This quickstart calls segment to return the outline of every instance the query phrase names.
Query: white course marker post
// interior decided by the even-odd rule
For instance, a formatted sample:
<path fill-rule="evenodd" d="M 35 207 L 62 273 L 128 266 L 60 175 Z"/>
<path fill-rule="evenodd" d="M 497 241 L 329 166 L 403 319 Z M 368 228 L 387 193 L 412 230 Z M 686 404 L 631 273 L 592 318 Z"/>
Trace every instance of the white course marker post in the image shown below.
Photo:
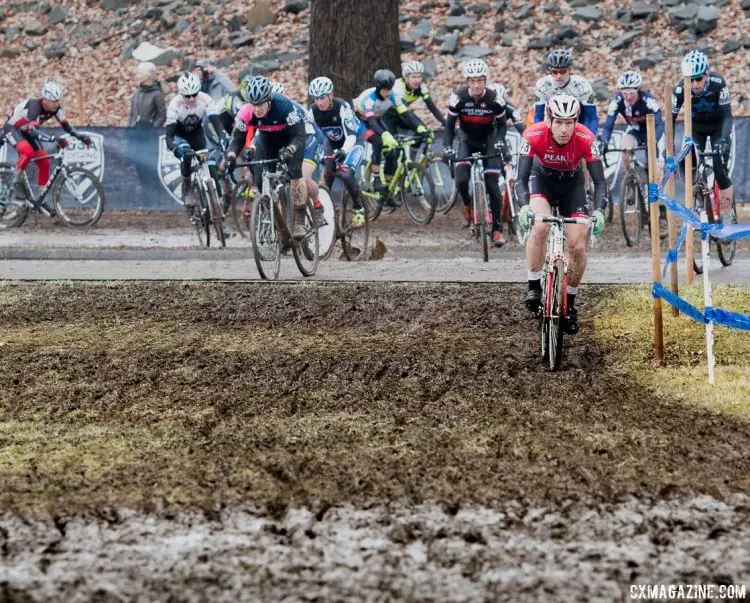
<path fill-rule="evenodd" d="M 704 300 L 704 308 L 712 307 L 712 296 L 711 285 L 709 275 L 709 238 L 702 235 L 701 239 L 703 270 Z M 709 384 L 715 385 L 715 375 L 714 370 L 715 366 L 714 349 L 713 324 L 710 319 L 706 324 L 706 339 L 708 371 Z M 704 209 L 701 213 L 701 224 L 708 224 L 707 214 Z"/>

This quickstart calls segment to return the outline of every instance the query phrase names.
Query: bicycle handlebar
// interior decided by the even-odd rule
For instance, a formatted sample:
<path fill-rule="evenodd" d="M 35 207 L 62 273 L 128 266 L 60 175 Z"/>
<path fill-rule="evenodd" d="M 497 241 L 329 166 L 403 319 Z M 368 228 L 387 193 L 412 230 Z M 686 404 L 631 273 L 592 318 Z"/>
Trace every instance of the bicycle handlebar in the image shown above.
<path fill-rule="evenodd" d="M 235 165 L 236 168 L 248 167 L 278 163 L 284 163 L 278 158 L 271 159 L 255 160 L 248 162 L 236 162 Z"/>
<path fill-rule="evenodd" d="M 503 156 L 500 154 L 494 154 L 492 155 L 475 155 L 469 156 L 465 158 L 453 158 L 452 161 L 457 162 L 466 162 L 464 161 L 475 162 L 481 160 L 497 158 L 501 158 Z"/>
<path fill-rule="evenodd" d="M 531 215 L 532 219 L 532 223 L 537 220 L 544 223 L 555 223 L 560 225 L 569 224 L 581 224 L 589 226 L 596 223 L 597 219 L 595 216 L 584 218 L 581 217 L 571 218 L 533 213 Z"/>

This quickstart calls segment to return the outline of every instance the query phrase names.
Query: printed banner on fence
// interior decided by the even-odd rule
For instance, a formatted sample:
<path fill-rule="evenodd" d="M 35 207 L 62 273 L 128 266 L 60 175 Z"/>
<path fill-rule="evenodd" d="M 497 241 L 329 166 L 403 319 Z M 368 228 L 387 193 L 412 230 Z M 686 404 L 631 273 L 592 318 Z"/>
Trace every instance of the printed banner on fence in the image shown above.
<path fill-rule="evenodd" d="M 94 146 L 89 149 L 75 141 L 65 153 L 71 162 L 91 170 L 102 180 L 106 196 L 106 208 L 112 210 L 175 210 L 181 207 L 179 162 L 166 147 L 163 129 L 118 128 L 112 127 L 79 127 L 94 139 Z M 734 124 L 730 170 L 738 203 L 750 201 L 745 191 L 750 191 L 750 117 L 736 117 Z M 605 172 L 616 203 L 619 199 L 619 182 L 623 171 L 621 153 L 609 153 Z M 506 142 L 515 156 L 520 145 L 521 136 L 515 128 L 509 127 Z M 16 163 L 17 152 L 7 143 L 0 148 L 0 162 Z M 609 148 L 619 148 L 623 132 L 622 128 L 613 132 Z M 678 123 L 675 137 L 677 150 L 682 147 L 682 124 Z M 683 177 L 677 176 L 677 198 L 682 200 L 684 193 Z M 442 141 L 438 139 L 435 144 L 438 150 L 442 147 Z M 63 134 L 62 130 L 51 130 L 56 134 Z"/>

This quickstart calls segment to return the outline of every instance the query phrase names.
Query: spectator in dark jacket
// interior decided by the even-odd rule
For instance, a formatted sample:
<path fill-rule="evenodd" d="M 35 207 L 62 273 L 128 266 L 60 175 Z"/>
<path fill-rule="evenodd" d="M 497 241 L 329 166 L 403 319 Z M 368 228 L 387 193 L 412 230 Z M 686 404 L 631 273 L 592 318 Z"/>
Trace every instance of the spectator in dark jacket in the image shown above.
<path fill-rule="evenodd" d="M 161 84 L 156 78 L 156 66 L 149 61 L 138 64 L 137 73 L 138 86 L 131 100 L 131 108 L 127 126 L 141 128 L 162 128 L 166 120 L 166 113 L 165 96 Z"/>

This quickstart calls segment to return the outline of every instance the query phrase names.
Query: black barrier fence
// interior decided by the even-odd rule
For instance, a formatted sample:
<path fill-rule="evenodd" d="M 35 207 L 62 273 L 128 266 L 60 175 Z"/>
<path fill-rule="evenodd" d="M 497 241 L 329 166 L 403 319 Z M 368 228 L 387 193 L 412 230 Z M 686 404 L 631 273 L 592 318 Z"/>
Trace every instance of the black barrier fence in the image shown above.
<path fill-rule="evenodd" d="M 66 157 L 69 162 L 82 165 L 97 174 L 102 181 L 106 195 L 106 207 L 110 210 L 173 210 L 181 207 L 179 162 L 166 147 L 164 130 L 109 127 L 80 128 L 91 135 L 94 142 L 93 149 L 86 149 L 82 144 L 76 144 L 66 151 Z M 734 120 L 733 145 L 730 170 L 738 203 L 744 203 L 750 200 L 748 193 L 750 189 L 750 118 L 740 117 Z M 617 203 L 620 192 L 617 183 L 622 172 L 622 153 L 610 153 L 607 158 L 610 166 L 605 171 Z M 17 156 L 13 148 L 6 144 L 0 148 L 0 162 L 15 163 Z M 515 156 L 520 143 L 520 134 L 511 127 L 506 141 Z M 610 144 L 613 148 L 618 147 L 622 133 L 622 129 L 614 131 Z M 684 193 L 683 183 L 678 178 L 677 189 L 677 198 L 681 198 Z M 681 147 L 682 135 L 682 123 L 677 126 L 676 140 Z"/>

